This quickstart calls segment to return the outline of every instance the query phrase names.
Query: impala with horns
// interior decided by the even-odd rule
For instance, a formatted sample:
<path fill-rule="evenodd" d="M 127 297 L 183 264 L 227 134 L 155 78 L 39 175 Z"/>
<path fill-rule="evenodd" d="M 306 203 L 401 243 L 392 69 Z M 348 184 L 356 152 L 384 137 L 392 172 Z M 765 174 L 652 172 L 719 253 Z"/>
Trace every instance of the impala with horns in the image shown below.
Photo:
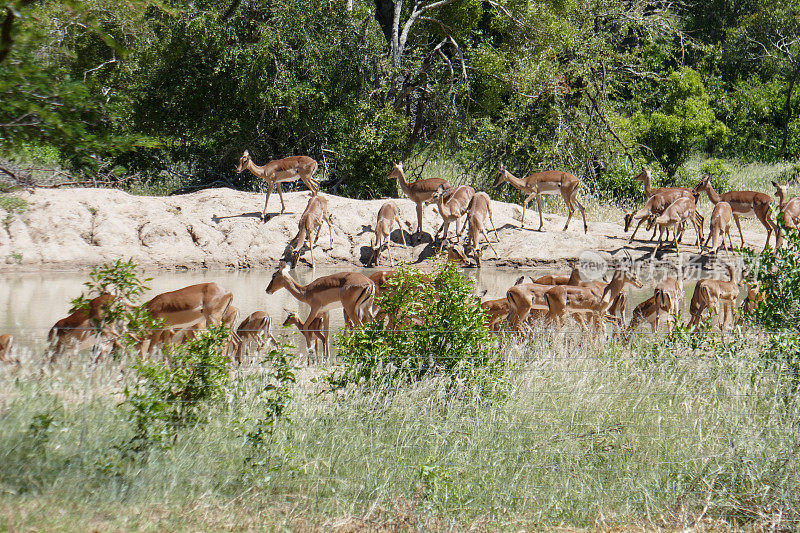
<path fill-rule="evenodd" d="M 310 251 L 311 259 L 311 266 L 315 267 L 313 252 L 313 248 L 317 243 L 320 233 L 323 221 L 327 223 L 329 230 L 330 244 L 331 250 L 333 247 L 333 226 L 330 214 L 328 208 L 328 200 L 319 194 L 310 198 L 306 207 L 298 222 L 298 232 L 289 244 L 289 255 L 293 264 L 297 264 L 301 251 L 307 242 Z"/>
<path fill-rule="evenodd" d="M 213 281 L 189 286 L 160 294 L 144 304 L 144 308 L 149 312 L 153 319 L 161 322 L 161 326 L 154 331 L 140 343 L 140 354 L 151 353 L 155 346 L 169 341 L 174 335 L 183 330 L 196 330 L 211 325 L 221 325 L 233 300 L 233 294 Z"/>
<path fill-rule="evenodd" d="M 395 266 L 391 252 L 391 235 L 395 221 L 399 229 L 403 245 L 407 246 L 397 204 L 392 201 L 384 203 L 379 210 L 375 227 L 375 238 L 371 245 L 372 253 L 368 265 L 377 265 L 381 251 L 385 245 L 387 250 L 391 266 Z"/>
<path fill-rule="evenodd" d="M 467 213 L 470 203 L 475 193 L 474 188 L 468 185 L 463 185 L 454 190 L 448 188 L 442 184 L 432 196 L 431 199 L 436 201 L 443 223 L 434 237 L 434 241 L 442 233 L 441 249 L 448 237 L 448 231 L 451 223 L 455 223 L 455 231 L 456 235 L 460 235 L 459 224 L 460 219 Z M 449 196 L 445 202 L 444 197 L 449 194 Z"/>
<path fill-rule="evenodd" d="M 320 277 L 306 285 L 299 284 L 290 276 L 288 264 L 281 263 L 272 278 L 266 289 L 267 294 L 273 294 L 279 290 L 284 288 L 298 300 L 310 306 L 310 312 L 302 329 L 308 330 L 313 320 L 323 313 L 340 307 L 344 308 L 346 322 L 357 326 L 372 320 L 372 309 L 375 292 L 375 284 L 366 276 L 357 272 L 342 272 Z"/>
<path fill-rule="evenodd" d="M 493 221 L 491 207 L 491 198 L 484 192 L 478 192 L 472 198 L 470 202 L 467 214 L 467 219 L 465 225 L 468 226 L 468 233 L 466 241 L 468 245 L 466 251 L 468 256 L 471 249 L 473 257 L 478 267 L 481 267 L 481 261 L 482 251 L 480 243 L 480 237 L 483 236 L 494 253 L 496 257 L 500 257 L 490 240 L 485 228 L 485 224 L 487 217 L 492 226 L 497 242 L 499 242 L 499 237 Z"/>
<path fill-rule="evenodd" d="M 543 227 L 542 202 L 541 196 L 549 194 L 561 194 L 568 209 L 568 216 L 563 230 L 567 230 L 576 207 L 582 212 L 585 233 L 589 233 L 584 207 L 578 198 L 578 192 L 581 182 L 576 176 L 568 172 L 551 170 L 533 173 L 522 179 L 516 177 L 507 170 L 505 165 L 501 163 L 494 183 L 495 187 L 507 183 L 527 195 L 522 205 L 521 227 L 524 227 L 524 218 L 528 203 L 535 197 L 537 202 L 540 220 L 539 232 Z"/>
<path fill-rule="evenodd" d="M 417 220 L 418 224 L 415 234 L 418 241 L 421 236 L 423 217 L 423 204 L 431 201 L 433 194 L 443 185 L 451 189 L 450 185 L 446 180 L 439 178 L 431 178 L 408 182 L 405 175 L 402 163 L 399 162 L 394 164 L 392 171 L 388 174 L 388 180 L 397 179 L 401 189 L 416 205 Z"/>
<path fill-rule="evenodd" d="M 316 195 L 319 190 L 319 184 L 313 177 L 318 167 L 317 161 L 307 156 L 293 156 L 271 161 L 262 166 L 255 165 L 248 150 L 245 150 L 239 161 L 236 171 L 240 173 L 247 169 L 255 176 L 265 181 L 267 185 L 266 199 L 262 216 L 262 220 L 266 221 L 266 215 L 268 203 L 273 187 L 277 186 L 281 204 L 281 213 L 285 212 L 285 206 L 282 194 L 281 183 L 292 182 L 299 179 L 312 191 L 312 195 Z"/>
<path fill-rule="evenodd" d="M 769 245 L 769 238 L 774 230 L 776 238 L 776 247 L 780 247 L 780 231 L 771 214 L 770 207 L 773 199 L 766 194 L 753 191 L 732 191 L 719 195 L 714 189 L 710 181 L 710 176 L 705 176 L 694 189 L 695 192 L 705 191 L 712 203 L 716 204 L 723 201 L 729 203 L 733 213 L 733 217 L 739 231 L 741 240 L 744 246 L 744 240 L 739 218 L 741 216 L 755 216 L 767 230 L 767 235 L 765 247 Z"/>
<path fill-rule="evenodd" d="M 730 279 L 726 281 L 714 279 L 702 279 L 697 282 L 690 306 L 690 320 L 688 326 L 693 327 L 698 327 L 704 313 L 710 310 L 715 310 L 719 316 L 719 326 L 722 331 L 729 325 L 733 326 L 735 322 L 735 303 L 739 293 L 739 284 L 736 280 L 736 267 L 730 263 L 726 265 Z"/>

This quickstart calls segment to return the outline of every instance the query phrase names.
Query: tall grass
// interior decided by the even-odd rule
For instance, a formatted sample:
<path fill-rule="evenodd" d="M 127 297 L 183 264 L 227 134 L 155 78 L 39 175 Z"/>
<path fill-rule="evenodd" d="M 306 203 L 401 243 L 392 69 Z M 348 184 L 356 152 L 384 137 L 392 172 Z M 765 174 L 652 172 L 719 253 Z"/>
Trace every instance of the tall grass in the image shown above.
<path fill-rule="evenodd" d="M 255 365 L 236 370 L 225 401 L 212 408 L 210 424 L 183 431 L 171 449 L 156 450 L 134 461 L 125 460 L 116 449 L 132 432 L 117 406 L 132 378 L 121 362 L 103 362 L 87 385 L 87 366 L 62 363 L 42 374 L 31 358 L 21 366 L 0 369 L 0 529 L 171 528 L 348 528 L 389 527 L 430 529 L 592 527 L 771 527 L 795 530 L 800 524 L 800 457 L 800 404 L 779 370 L 762 368 L 757 339 L 738 337 L 705 341 L 698 349 L 649 335 L 630 345 L 544 331 L 530 343 L 505 338 L 502 343 L 513 385 L 505 401 L 482 402 L 477 395 L 448 395 L 434 378 L 404 388 L 367 393 L 355 389 L 335 396 L 320 393 L 320 384 L 305 380 L 296 386 L 288 420 L 278 425 L 267 447 L 255 450 L 242 435 L 250 420 L 260 417 L 255 399 L 264 384 L 262 367 Z M 255 464 L 244 461 L 258 452 Z"/>

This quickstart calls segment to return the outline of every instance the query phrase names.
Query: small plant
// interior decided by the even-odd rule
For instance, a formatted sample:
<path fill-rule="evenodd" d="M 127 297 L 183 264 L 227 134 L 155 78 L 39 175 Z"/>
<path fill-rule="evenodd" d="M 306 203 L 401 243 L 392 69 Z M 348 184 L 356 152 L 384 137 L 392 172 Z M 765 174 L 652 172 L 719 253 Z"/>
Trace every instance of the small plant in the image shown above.
<path fill-rule="evenodd" d="M 288 406 L 292 399 L 291 387 L 296 383 L 295 370 L 291 363 L 293 356 L 288 346 L 282 346 L 270 352 L 264 362 L 270 364 L 269 374 L 267 378 L 268 383 L 262 390 L 256 400 L 258 409 L 262 416 L 252 420 L 248 419 L 240 422 L 240 429 L 242 437 L 249 448 L 249 452 L 244 458 L 245 473 L 253 477 L 260 473 L 272 471 L 276 468 L 267 454 L 269 445 L 272 441 L 272 436 L 275 426 L 278 421 L 290 422 L 286 413 Z"/>
<path fill-rule="evenodd" d="M 175 347 L 160 360 L 140 360 L 132 366 L 138 378 L 135 386 L 124 389 L 126 400 L 123 404 L 134 426 L 134 435 L 129 444 L 133 451 L 144 451 L 154 444 L 164 447 L 171 446 L 181 429 L 190 425 L 204 423 L 206 408 L 223 397 L 229 377 L 227 369 L 228 360 L 223 353 L 230 332 L 225 326 L 211 326 L 189 341 Z"/>
<path fill-rule="evenodd" d="M 493 349 L 490 334 L 484 325 L 486 318 L 474 295 L 473 281 L 452 264 L 447 262 L 439 264 L 433 273 L 425 274 L 411 267 L 400 267 L 397 276 L 388 281 L 388 288 L 376 302 L 389 320 L 375 320 L 361 327 L 341 333 L 338 337 L 342 370 L 328 376 L 329 382 L 336 387 L 344 387 L 350 384 L 362 384 L 374 385 L 417 381 L 427 376 L 443 376 L 448 379 L 448 387 L 470 384 L 477 385 L 482 394 L 497 390 L 503 371 L 502 362 Z"/>
<path fill-rule="evenodd" d="M 8 255 L 8 262 L 11 262 L 16 264 L 20 264 L 22 262 L 23 256 L 21 253 L 15 252 L 13 252 Z"/>
<path fill-rule="evenodd" d="M 144 308 L 135 306 L 131 303 L 139 298 L 148 288 L 145 284 L 150 278 L 141 279 L 137 273 L 137 265 L 131 260 L 127 261 L 118 260 L 95 267 L 90 274 L 90 280 L 84 283 L 87 290 L 72 301 L 71 313 L 81 309 L 87 313 L 91 310 L 92 300 L 105 294 L 111 294 L 114 298 L 103 304 L 100 316 L 92 317 L 92 324 L 97 338 L 110 327 L 119 343 L 130 345 L 136 343 L 143 332 L 158 325 Z"/>

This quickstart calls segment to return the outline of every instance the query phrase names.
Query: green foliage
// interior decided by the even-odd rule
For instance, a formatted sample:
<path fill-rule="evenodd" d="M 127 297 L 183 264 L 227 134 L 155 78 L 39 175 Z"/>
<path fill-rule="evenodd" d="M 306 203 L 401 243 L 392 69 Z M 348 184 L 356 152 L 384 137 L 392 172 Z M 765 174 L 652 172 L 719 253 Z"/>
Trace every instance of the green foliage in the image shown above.
<path fill-rule="evenodd" d="M 663 85 L 664 97 L 659 109 L 650 113 L 640 112 L 634 115 L 633 119 L 639 141 L 651 149 L 656 159 L 672 177 L 694 149 L 712 150 L 725 141 L 730 132 L 726 126 L 716 118 L 710 105 L 709 96 L 697 71 L 687 67 L 671 73 Z"/>
<path fill-rule="evenodd" d="M 223 354 L 230 332 L 225 326 L 211 326 L 189 341 L 174 347 L 160 360 L 139 360 L 132 366 L 139 379 L 133 387 L 126 387 L 125 392 L 126 401 L 122 404 L 134 427 L 134 435 L 129 444 L 130 450 L 143 451 L 155 444 L 164 447 L 171 446 L 181 429 L 187 426 L 205 423 L 207 419 L 208 407 L 223 398 L 228 380 L 228 358 Z"/>
<path fill-rule="evenodd" d="M 711 183 L 715 190 L 720 191 L 725 191 L 730 190 L 730 179 L 732 172 L 721 160 L 712 158 L 706 160 L 701 163 L 699 169 L 702 175 L 708 175 L 711 179 Z"/>
<path fill-rule="evenodd" d="M 613 203 L 625 206 L 633 206 L 645 201 L 646 197 L 642 183 L 634 179 L 638 173 L 623 165 L 615 165 L 610 168 L 599 172 L 594 180 L 587 180 L 592 194 L 603 202 Z"/>
<path fill-rule="evenodd" d="M 493 348 L 491 336 L 485 326 L 485 316 L 473 292 L 473 281 L 450 262 L 439 263 L 434 273 L 425 274 L 409 266 L 401 267 L 377 302 L 388 321 L 379 319 L 354 329 L 342 332 L 337 338 L 340 349 L 341 370 L 335 370 L 327 379 L 337 388 L 355 384 L 370 386 L 383 386 L 417 381 L 427 376 L 442 376 L 447 382 L 448 388 L 457 388 L 465 385 L 476 386 L 481 394 L 491 394 L 500 385 L 503 369 L 502 361 Z"/>
<path fill-rule="evenodd" d="M 108 326 L 112 326 L 118 337 L 117 342 L 132 345 L 138 342 L 138 338 L 145 332 L 161 324 L 153 319 L 144 307 L 131 305 L 149 288 L 145 285 L 151 278 L 142 279 L 137 272 L 137 266 L 132 260 L 124 261 L 118 259 L 111 263 L 107 263 L 94 267 L 89 276 L 89 281 L 85 282 L 86 292 L 72 300 L 71 313 L 80 310 L 89 311 L 91 302 L 95 298 L 105 294 L 110 294 L 116 297 L 102 306 L 102 319 L 93 319 L 93 327 L 98 334 Z"/>
<path fill-rule="evenodd" d="M 766 363 L 784 368 L 795 384 L 795 388 L 800 386 L 800 232 L 796 229 L 788 230 L 784 227 L 782 213 L 778 218 L 778 222 L 783 228 L 786 243 L 775 251 L 768 247 L 758 255 L 750 249 L 742 250 L 751 268 L 751 275 L 756 283 L 759 295 L 763 297 L 748 318 L 749 321 L 762 327 L 772 333 L 762 355 Z"/>

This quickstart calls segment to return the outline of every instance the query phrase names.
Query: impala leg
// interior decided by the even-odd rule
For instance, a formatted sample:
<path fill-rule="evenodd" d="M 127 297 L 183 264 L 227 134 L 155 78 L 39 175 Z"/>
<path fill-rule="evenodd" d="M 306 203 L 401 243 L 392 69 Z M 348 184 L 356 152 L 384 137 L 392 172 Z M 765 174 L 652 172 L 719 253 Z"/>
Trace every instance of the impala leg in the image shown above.
<path fill-rule="evenodd" d="M 500 242 L 499 238 L 493 219 L 491 210 L 489 210 L 488 213 L 489 220 L 492 226 L 492 229 L 494 233 L 496 238 L 496 242 Z M 464 225 L 466 225 L 466 221 L 465 219 Z"/>
<path fill-rule="evenodd" d="M 416 235 L 418 243 L 421 239 L 422 230 L 423 210 L 423 203 L 417 203 L 416 207 L 417 219 L 418 223 Z"/>
<path fill-rule="evenodd" d="M 540 222 L 540 226 L 538 230 L 538 231 L 542 231 L 543 225 L 542 204 L 541 193 L 540 195 L 537 191 L 536 195 L 537 207 L 539 212 Z"/>
<path fill-rule="evenodd" d="M 634 237 L 640 226 L 644 223 L 645 219 L 646 218 L 641 218 L 629 240 L 629 243 L 633 241 Z M 651 240 L 653 240 L 655 233 L 654 234 L 652 238 L 651 236 Z"/>
<path fill-rule="evenodd" d="M 397 216 L 395 219 L 399 229 L 400 229 L 401 233 L 401 238 L 404 246 L 407 246 L 406 240 L 405 240 L 403 228 L 400 220 Z"/>
<path fill-rule="evenodd" d="M 331 249 L 333 246 L 333 233 L 332 222 L 331 217 L 329 213 L 326 213 L 325 218 L 329 228 L 330 244 Z"/>
<path fill-rule="evenodd" d="M 738 230 L 739 231 L 742 244 L 743 247 L 745 242 L 744 240 L 742 231 L 739 218 L 737 214 L 735 212 L 733 215 L 734 220 L 736 223 Z"/>
<path fill-rule="evenodd" d="M 279 181 L 276 185 L 277 191 L 279 194 L 280 199 L 281 203 L 281 214 L 285 212 L 285 205 L 284 200 L 282 194 L 282 188 L 280 183 Z"/>
<path fill-rule="evenodd" d="M 264 208 L 262 212 L 262 220 L 266 222 L 266 216 L 267 208 L 270 196 L 272 192 L 274 185 L 272 182 L 268 182 L 268 189 L 266 194 L 266 198 Z"/>
<path fill-rule="evenodd" d="M 493 246 L 491 242 L 485 229 L 486 228 L 481 228 L 482 233 L 484 237 L 494 253 L 496 258 L 499 258 L 499 255 L 496 250 Z"/>
<path fill-rule="evenodd" d="M 394 262 L 391 250 L 391 240 L 387 239 L 386 245 L 387 251 L 390 261 L 390 266 L 394 268 Z"/>
<path fill-rule="evenodd" d="M 588 224 L 586 219 L 585 208 L 584 206 L 577 197 L 578 193 L 578 187 L 576 186 L 571 196 L 571 200 L 573 204 L 573 211 L 576 204 L 578 208 L 581 211 L 584 224 L 585 235 L 588 232 Z"/>

